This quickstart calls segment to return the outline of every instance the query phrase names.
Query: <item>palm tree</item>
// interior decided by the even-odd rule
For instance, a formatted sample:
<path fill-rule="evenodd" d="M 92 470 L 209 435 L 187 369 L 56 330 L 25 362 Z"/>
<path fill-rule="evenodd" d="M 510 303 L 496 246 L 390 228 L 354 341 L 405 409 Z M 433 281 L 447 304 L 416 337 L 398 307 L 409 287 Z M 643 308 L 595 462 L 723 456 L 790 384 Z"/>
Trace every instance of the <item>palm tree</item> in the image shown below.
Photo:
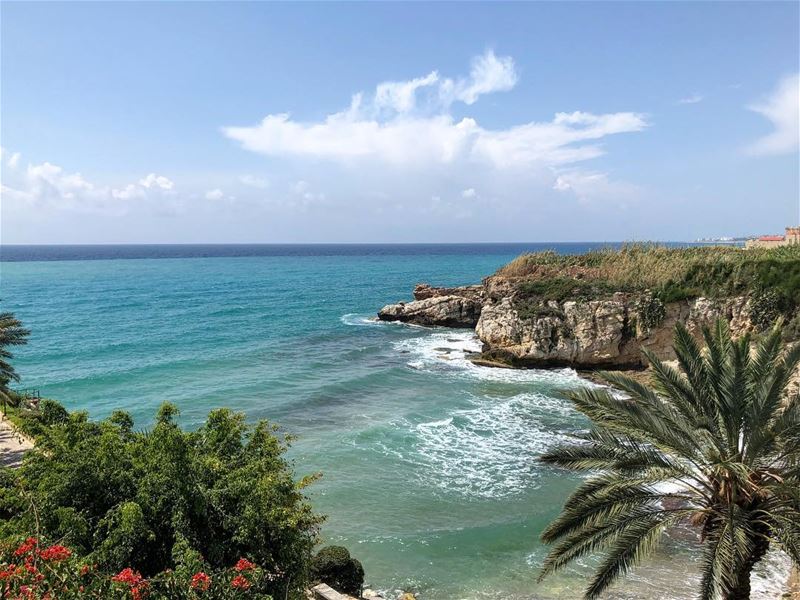
<path fill-rule="evenodd" d="M 19 376 L 9 361 L 14 357 L 9 348 L 10 346 L 23 345 L 27 343 L 27 338 L 30 333 L 12 313 L 3 311 L 0 315 L 0 398 L 3 403 L 3 412 L 5 413 L 5 403 L 15 404 L 16 395 L 12 394 L 8 386 L 13 381 L 19 381 Z"/>
<path fill-rule="evenodd" d="M 750 597 L 750 572 L 772 546 L 782 549 L 796 565 L 800 565 L 800 394 L 789 397 L 788 385 L 800 359 L 800 344 L 783 349 L 779 323 L 752 349 L 749 335 L 733 340 L 726 323 L 720 320 L 712 329 L 704 328 L 705 352 L 684 326 L 677 326 L 674 347 L 680 369 L 669 366 L 650 353 L 645 354 L 653 370 L 654 390 L 621 374 L 603 373 L 605 381 L 626 393 L 627 398 L 616 397 L 607 389 L 586 389 L 569 395 L 575 407 L 592 421 L 594 427 L 574 443 L 557 446 L 542 457 L 542 462 L 591 474 L 567 500 L 559 516 L 543 532 L 542 541 L 554 545 L 544 563 L 539 580 L 586 554 L 603 554 L 584 596 L 588 599 L 597 598 L 618 578 L 654 550 L 666 528 L 678 525 L 697 527 L 702 547 L 700 599 L 742 600 Z"/>

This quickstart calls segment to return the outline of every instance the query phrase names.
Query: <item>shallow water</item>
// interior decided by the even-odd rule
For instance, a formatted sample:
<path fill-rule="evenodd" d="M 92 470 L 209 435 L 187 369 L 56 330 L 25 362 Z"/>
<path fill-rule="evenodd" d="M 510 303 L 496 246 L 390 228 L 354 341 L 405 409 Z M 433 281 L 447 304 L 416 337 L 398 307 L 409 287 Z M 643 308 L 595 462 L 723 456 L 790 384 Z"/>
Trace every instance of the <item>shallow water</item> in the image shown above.
<path fill-rule="evenodd" d="M 223 256 L 213 248 L 176 255 L 173 248 L 152 255 L 172 258 L 48 261 L 55 256 L 38 250 L 21 255 L 40 260 L 1 263 L 3 309 L 15 311 L 33 331 L 29 345 L 17 353 L 25 385 L 99 418 L 120 407 L 130 411 L 139 426 L 148 426 L 158 405 L 166 399 L 179 405 L 185 426 L 196 426 L 211 407 L 226 406 L 246 412 L 251 419 L 268 418 L 299 437 L 291 451 L 298 476 L 320 471 L 325 475 L 310 491 L 316 507 L 329 516 L 323 531 L 325 542 L 345 544 L 364 564 L 369 584 L 383 590 L 415 590 L 425 599 L 509 598 L 577 598 L 588 564 L 537 585 L 536 572 L 546 550 L 536 539 L 578 479 L 537 465 L 536 457 L 550 444 L 587 424 L 562 398 L 563 391 L 587 384 L 569 370 L 517 371 L 474 367 L 463 354 L 478 347 L 472 331 L 422 328 L 374 322 L 375 311 L 385 303 L 408 297 L 416 281 L 447 285 L 475 283 L 515 256 L 522 247 L 494 245 L 453 247 L 363 247 L 357 251 L 315 246 L 276 251 L 230 251 Z M 610 596 L 622 598 L 691 598 L 694 575 L 686 538 L 668 540 L 649 567 L 638 570 Z M 785 563 L 778 561 L 764 569 L 770 578 L 757 582 L 758 589 L 775 591 L 785 576 Z M 91 249 L 92 255 L 65 252 L 60 258 L 103 258 L 103 250 Z M 113 256 L 141 256 L 141 248 L 130 254 L 117 250 Z M 567 246 L 561 250 L 582 251 L 586 246 Z M 3 250 L 3 259 L 21 256 Z"/>

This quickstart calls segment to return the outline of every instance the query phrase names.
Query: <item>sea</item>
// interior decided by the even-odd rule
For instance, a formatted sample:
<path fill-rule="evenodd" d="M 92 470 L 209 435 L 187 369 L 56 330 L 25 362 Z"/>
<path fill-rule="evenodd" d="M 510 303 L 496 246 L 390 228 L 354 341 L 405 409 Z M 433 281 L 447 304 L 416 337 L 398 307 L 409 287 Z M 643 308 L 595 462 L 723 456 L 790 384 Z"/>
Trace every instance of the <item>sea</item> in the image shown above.
<path fill-rule="evenodd" d="M 590 384 L 571 370 L 510 370 L 473 366 L 464 354 L 481 346 L 471 330 L 426 328 L 378 322 L 375 314 L 382 305 L 409 298 L 415 283 L 446 285 L 474 284 L 523 252 L 552 249 L 560 253 L 581 253 L 608 243 L 527 244 L 3 246 L 0 250 L 0 307 L 17 314 L 32 331 L 28 345 L 15 350 L 15 362 L 24 386 L 100 420 L 116 409 L 128 410 L 140 429 L 152 425 L 157 407 L 166 400 L 179 406 L 184 427 L 198 427 L 210 409 L 224 406 L 245 413 L 249 420 L 268 419 L 297 437 L 288 453 L 297 476 L 323 473 L 308 492 L 315 509 L 328 516 L 321 533 L 323 544 L 343 544 L 364 564 L 367 585 L 392 597 L 409 590 L 421 600 L 520 599 L 579 599 L 594 561 L 589 558 L 537 584 L 538 569 L 547 551 L 538 538 L 580 480 L 576 475 L 540 465 L 536 459 L 545 449 L 589 425 L 569 404 L 564 393 Z M 606 596 L 621 599 L 687 599 L 696 597 L 698 555 L 691 532 L 678 530 L 667 537 L 655 557 L 631 573 Z M 753 577 L 754 598 L 778 598 L 789 571 L 781 556 L 772 554 Z"/>

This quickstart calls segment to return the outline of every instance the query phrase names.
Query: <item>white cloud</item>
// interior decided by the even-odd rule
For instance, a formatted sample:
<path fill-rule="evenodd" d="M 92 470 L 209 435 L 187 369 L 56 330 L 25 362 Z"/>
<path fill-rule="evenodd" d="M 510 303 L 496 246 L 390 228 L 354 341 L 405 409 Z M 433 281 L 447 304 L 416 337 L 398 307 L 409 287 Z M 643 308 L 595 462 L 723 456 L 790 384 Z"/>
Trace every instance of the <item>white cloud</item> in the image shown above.
<path fill-rule="evenodd" d="M 416 93 L 419 88 L 427 87 L 436 83 L 439 78 L 438 73 L 434 71 L 426 76 L 403 82 L 385 82 L 377 85 L 374 101 L 376 108 L 388 108 L 400 113 L 408 112 L 414 109 L 416 104 Z"/>
<path fill-rule="evenodd" d="M 516 167 L 529 167 L 536 163 L 559 165 L 593 158 L 603 154 L 603 148 L 592 142 L 613 134 L 640 131 L 648 125 L 643 114 L 628 112 L 597 115 L 581 112 L 557 114 L 550 122 L 532 122 L 500 130 L 484 129 L 469 117 L 456 122 L 450 114 L 427 116 L 402 116 L 384 121 L 348 112 L 334 113 L 321 122 L 301 122 L 291 120 L 288 114 L 267 115 L 257 126 L 225 127 L 223 132 L 229 137 L 240 142 L 245 149 L 270 156 L 325 159 L 348 164 L 363 160 L 378 161 L 401 167 L 428 167 L 433 164 L 445 165 L 457 162 L 487 163 L 495 168 Z"/>
<path fill-rule="evenodd" d="M 454 116 L 453 103 L 472 104 L 488 93 L 512 90 L 518 79 L 513 59 L 488 52 L 473 59 L 469 77 L 445 79 L 438 70 L 408 81 L 392 81 L 379 84 L 373 94 L 355 93 L 348 107 L 318 120 L 302 121 L 284 113 L 270 114 L 254 125 L 224 127 L 223 133 L 249 151 L 285 160 L 287 171 L 298 174 L 308 171 L 310 161 L 317 180 L 326 188 L 327 194 L 312 191 L 308 183 L 300 178 L 289 186 L 290 193 L 283 197 L 284 207 L 305 210 L 310 205 L 321 210 L 322 206 L 387 214 L 390 206 L 404 206 L 404 211 L 430 215 L 432 205 L 443 218 L 448 210 L 470 219 L 501 207 L 510 216 L 520 207 L 547 201 L 567 203 L 576 199 L 601 200 L 607 192 L 613 198 L 632 194 L 621 182 L 610 182 L 603 173 L 587 172 L 582 179 L 576 164 L 604 155 L 606 138 L 617 134 L 643 131 L 648 125 L 645 114 L 628 111 L 599 114 L 583 111 L 560 112 L 545 120 L 533 120 L 499 128 L 485 127 L 469 116 Z M 442 199 L 462 197 L 480 199 L 479 203 L 450 202 Z M 567 196 L 558 191 L 572 191 Z"/>
<path fill-rule="evenodd" d="M 123 206 L 121 202 L 137 199 L 155 198 L 165 194 L 169 194 L 174 185 L 168 178 L 154 174 L 149 175 L 135 183 L 131 183 L 118 187 L 94 184 L 78 172 L 72 173 L 67 172 L 60 166 L 45 162 L 40 164 L 29 164 L 25 170 L 17 170 L 11 173 L 2 188 L 3 197 L 15 201 L 19 201 L 34 205 L 50 204 L 57 208 L 75 209 L 83 211 L 118 212 Z M 11 158 L 20 156 L 16 152 Z"/>
<path fill-rule="evenodd" d="M 121 189 L 112 189 L 111 192 L 112 196 L 117 199 L 126 200 L 136 198 L 143 198 L 146 194 L 145 189 L 139 185 L 129 184 Z"/>
<path fill-rule="evenodd" d="M 174 187 L 174 183 L 166 177 L 157 175 L 155 173 L 151 173 L 139 181 L 140 185 L 146 188 L 159 188 L 165 190 L 170 190 Z"/>
<path fill-rule="evenodd" d="M 240 177 L 239 179 L 241 183 L 247 186 L 260 189 L 265 189 L 269 187 L 270 183 L 268 179 L 266 178 L 248 174 L 247 174 Z"/>
<path fill-rule="evenodd" d="M 451 164 L 458 161 L 487 162 L 497 167 L 527 166 L 536 161 L 549 161 L 557 164 L 594 157 L 603 153 L 597 145 L 573 145 L 582 141 L 596 140 L 611 134 L 644 129 L 645 117 L 637 113 L 620 113 L 598 116 L 580 112 L 558 115 L 554 121 L 541 123 L 533 122 L 503 130 L 486 130 L 470 117 L 456 121 L 448 109 L 457 99 L 471 105 L 483 94 L 513 89 L 518 77 L 511 57 L 498 57 L 490 51 L 473 59 L 470 76 L 460 80 L 441 79 L 436 71 L 412 80 L 385 82 L 378 85 L 374 95 L 365 102 L 363 93 L 355 94 L 348 108 L 317 122 L 294 121 L 288 113 L 269 114 L 257 125 L 223 127 L 225 136 L 240 142 L 245 149 L 270 156 L 316 158 L 350 164 L 365 160 L 378 161 L 401 167 Z M 417 110 L 417 93 L 424 88 L 429 90 L 423 109 Z"/>
<path fill-rule="evenodd" d="M 751 144 L 747 149 L 750 154 L 757 155 L 771 155 L 795 152 L 800 144 L 800 73 L 783 78 L 769 95 L 757 104 L 748 106 L 749 109 L 762 115 L 772 123 L 774 131 Z"/>
<path fill-rule="evenodd" d="M 554 190 L 564 193 L 573 193 L 578 200 L 584 203 L 599 201 L 605 203 L 613 202 L 619 206 L 626 206 L 638 200 L 642 194 L 639 187 L 628 182 L 611 180 L 606 173 L 585 171 L 574 169 L 559 172 L 553 185 Z"/>
<path fill-rule="evenodd" d="M 224 196 L 224 192 L 220 189 L 216 188 L 208 191 L 205 194 L 205 198 L 209 200 L 221 200 Z"/>
<path fill-rule="evenodd" d="M 5 161 L 6 166 L 15 171 L 18 168 L 21 155 L 19 152 L 10 152 L 4 148 L 0 146 L 0 160 Z"/>
<path fill-rule="evenodd" d="M 695 104 L 700 102 L 704 100 L 705 96 L 696 93 L 684 98 L 683 98 L 678 101 L 678 104 Z"/>
<path fill-rule="evenodd" d="M 471 66 L 470 77 L 466 80 L 462 80 L 455 83 L 444 83 L 443 88 L 450 88 L 450 90 L 443 89 L 443 92 L 452 91 L 453 97 L 469 105 L 475 103 L 481 95 L 501 91 L 509 91 L 516 85 L 518 78 L 513 59 L 509 57 L 496 57 L 494 52 L 490 50 L 483 55 L 473 58 Z"/>

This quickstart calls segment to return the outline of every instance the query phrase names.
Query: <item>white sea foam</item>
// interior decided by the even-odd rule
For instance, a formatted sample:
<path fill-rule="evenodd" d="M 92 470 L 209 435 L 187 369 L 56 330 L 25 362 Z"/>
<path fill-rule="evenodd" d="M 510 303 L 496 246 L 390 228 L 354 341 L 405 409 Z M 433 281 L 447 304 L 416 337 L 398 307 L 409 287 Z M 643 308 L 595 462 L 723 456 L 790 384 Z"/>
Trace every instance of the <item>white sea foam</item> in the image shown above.
<path fill-rule="evenodd" d="M 416 437 L 415 454 L 418 458 L 418 471 L 425 484 L 447 492 L 480 498 L 494 498 L 516 494 L 537 487 L 538 472 L 533 467 L 536 457 L 548 447 L 563 437 L 542 422 L 545 414 L 552 415 L 555 410 L 569 416 L 571 410 L 565 402 L 536 393 L 522 393 L 509 398 L 476 398 L 474 408 L 455 411 L 447 418 L 413 425 L 406 423 Z"/>
<path fill-rule="evenodd" d="M 536 457 L 563 436 L 553 424 L 555 417 L 571 428 L 576 415 L 569 402 L 554 391 L 586 383 L 571 369 L 545 370 L 518 370 L 475 366 L 468 358 L 469 354 L 480 351 L 481 343 L 472 331 L 456 330 L 433 330 L 424 335 L 393 342 L 394 350 L 408 355 L 407 365 L 411 368 L 458 380 L 469 380 L 518 386 L 518 394 L 513 386 L 499 397 L 487 394 L 470 395 L 468 408 L 454 411 L 434 420 L 421 423 L 401 422 L 397 426 L 408 430 L 416 439 L 414 464 L 425 485 L 451 493 L 478 498 L 495 498 L 521 493 L 537 486 L 538 471 L 534 466 Z"/>
<path fill-rule="evenodd" d="M 427 335 L 394 342 L 393 346 L 398 351 L 410 354 L 411 359 L 407 364 L 413 368 L 440 372 L 458 376 L 467 376 L 481 380 L 502 383 L 538 383 L 561 387 L 570 387 L 589 384 L 586 380 L 581 379 L 573 369 L 512 369 L 478 366 L 466 358 L 471 353 L 481 352 L 481 343 L 473 331 L 455 330 L 433 330 Z"/>
<path fill-rule="evenodd" d="M 785 553 L 776 550 L 768 553 L 756 567 L 751 576 L 751 600 L 775 600 L 782 598 L 791 569 L 791 561 Z"/>
<path fill-rule="evenodd" d="M 376 316 L 363 314 L 351 313 L 340 316 L 340 320 L 343 324 L 353 326 L 373 326 L 381 323 Z"/>
<path fill-rule="evenodd" d="M 341 316 L 340 320 L 343 324 L 351 326 L 364 326 L 395 327 L 400 327 L 418 329 L 430 329 L 421 325 L 409 323 L 405 323 L 398 321 L 384 321 L 379 319 L 372 313 L 363 314 L 355 313 L 348 313 Z"/>

